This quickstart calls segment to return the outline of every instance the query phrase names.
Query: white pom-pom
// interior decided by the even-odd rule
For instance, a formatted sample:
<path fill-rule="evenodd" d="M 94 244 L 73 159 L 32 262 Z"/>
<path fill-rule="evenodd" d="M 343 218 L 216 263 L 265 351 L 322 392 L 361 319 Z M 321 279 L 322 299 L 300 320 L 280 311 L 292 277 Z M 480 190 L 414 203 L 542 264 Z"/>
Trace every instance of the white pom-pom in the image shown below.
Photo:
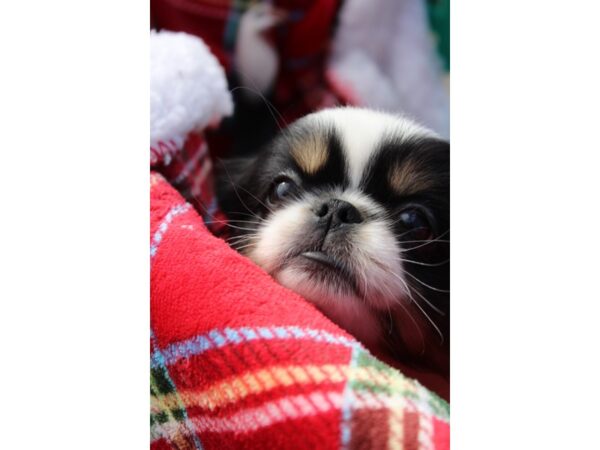
<path fill-rule="evenodd" d="M 182 147 L 188 134 L 192 131 L 202 129 L 233 112 L 233 104 L 223 68 L 201 39 L 185 33 L 164 31 L 158 32 L 152 31 L 150 39 L 151 55 L 150 77 L 151 119 L 150 133 L 151 137 L 151 147 L 168 142 L 178 149 Z"/>

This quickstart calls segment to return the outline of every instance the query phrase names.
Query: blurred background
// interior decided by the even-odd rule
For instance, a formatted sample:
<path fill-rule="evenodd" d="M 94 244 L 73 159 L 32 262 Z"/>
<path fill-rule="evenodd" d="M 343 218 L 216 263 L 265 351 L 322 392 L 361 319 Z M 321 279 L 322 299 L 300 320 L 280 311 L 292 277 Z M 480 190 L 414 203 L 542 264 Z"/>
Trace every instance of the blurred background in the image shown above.
<path fill-rule="evenodd" d="M 224 70 L 233 100 L 233 114 L 221 121 L 220 126 L 205 133 L 212 156 L 226 157 L 255 151 L 281 127 L 301 116 L 318 109 L 338 105 L 360 105 L 407 115 L 449 138 L 449 0 L 275 0 L 271 1 L 225 0 L 151 0 L 151 27 L 155 30 L 183 31 L 202 39 Z"/>

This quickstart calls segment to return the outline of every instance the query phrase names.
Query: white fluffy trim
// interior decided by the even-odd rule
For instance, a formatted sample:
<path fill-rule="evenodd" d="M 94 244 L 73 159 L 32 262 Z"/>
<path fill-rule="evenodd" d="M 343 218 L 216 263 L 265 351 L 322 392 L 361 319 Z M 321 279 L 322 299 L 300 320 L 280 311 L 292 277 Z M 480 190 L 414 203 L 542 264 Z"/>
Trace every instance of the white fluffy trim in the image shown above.
<path fill-rule="evenodd" d="M 151 147 L 157 146 L 161 143 L 169 143 L 172 148 L 181 149 L 189 132 L 202 129 L 219 121 L 224 116 L 230 115 L 233 110 L 232 99 L 228 89 L 224 70 L 204 42 L 199 38 L 185 33 L 164 31 L 158 32 L 152 31 L 150 38 L 151 59 L 150 74 L 151 124 L 150 128 L 151 140 Z"/>

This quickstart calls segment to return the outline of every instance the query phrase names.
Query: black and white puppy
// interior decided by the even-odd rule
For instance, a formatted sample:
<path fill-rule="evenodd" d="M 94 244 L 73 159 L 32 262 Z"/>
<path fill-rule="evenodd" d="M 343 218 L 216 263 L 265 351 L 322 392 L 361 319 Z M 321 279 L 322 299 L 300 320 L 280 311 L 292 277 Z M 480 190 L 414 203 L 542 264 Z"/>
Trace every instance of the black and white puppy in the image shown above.
<path fill-rule="evenodd" d="M 336 108 L 311 114 L 295 122 L 254 157 L 225 161 L 217 175 L 217 193 L 220 206 L 230 220 L 233 246 L 263 268 L 279 282 L 315 304 L 321 311 L 372 349 L 398 358 L 424 364 L 446 377 L 449 373 L 449 144 L 431 131 L 404 118 L 364 109 Z"/>

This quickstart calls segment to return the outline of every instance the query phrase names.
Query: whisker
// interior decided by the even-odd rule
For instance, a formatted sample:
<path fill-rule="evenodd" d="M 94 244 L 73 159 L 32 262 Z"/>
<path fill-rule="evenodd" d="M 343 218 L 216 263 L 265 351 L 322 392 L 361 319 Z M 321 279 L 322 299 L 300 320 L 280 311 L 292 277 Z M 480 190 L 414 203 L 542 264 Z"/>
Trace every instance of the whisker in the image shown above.
<path fill-rule="evenodd" d="M 407 234 L 411 232 L 412 232 L 412 230 L 408 230 L 400 234 L 395 236 L 398 239 Z M 406 242 L 405 240 L 404 242 Z"/>
<path fill-rule="evenodd" d="M 244 220 L 225 220 L 221 222 L 228 223 L 235 223 L 250 224 L 257 225 L 261 222 L 258 221 Z"/>
<path fill-rule="evenodd" d="M 257 238 L 260 236 L 256 235 L 253 235 L 249 236 L 243 235 L 245 236 L 235 236 L 231 238 L 229 238 L 225 241 L 227 242 L 234 245 L 247 242 Z"/>
<path fill-rule="evenodd" d="M 244 245 L 236 246 L 235 245 L 235 250 L 240 251 L 246 248 L 253 247 L 256 245 L 256 242 L 252 242 Z"/>
<path fill-rule="evenodd" d="M 427 242 L 425 243 L 436 242 L 441 242 L 448 243 L 451 241 L 449 240 L 433 239 L 435 240 L 402 240 L 401 243 L 420 243 Z"/>
<path fill-rule="evenodd" d="M 434 305 L 422 295 L 419 291 L 415 289 L 411 290 L 408 285 L 406 281 L 402 277 L 395 273 L 391 271 L 385 271 L 389 274 L 395 277 L 404 284 L 408 294 L 412 301 L 416 303 L 416 300 L 412 296 L 412 292 L 416 293 L 419 297 L 423 299 L 428 306 L 429 306 L 440 315 L 444 315 L 446 314 Z M 409 272 L 404 271 L 404 273 L 412 276 Z"/>
<path fill-rule="evenodd" d="M 443 241 L 436 238 L 437 239 L 428 240 L 423 244 L 412 247 L 406 249 L 402 249 L 403 252 L 410 251 L 420 248 L 425 247 L 423 246 L 429 245 L 433 243 L 440 242 L 450 242 L 445 240 Z M 410 241 L 408 241 L 399 241 L 402 243 L 406 243 Z"/>
<path fill-rule="evenodd" d="M 281 132 L 284 130 L 278 120 L 273 113 L 273 111 L 276 112 L 284 126 L 285 126 L 286 122 L 281 114 L 277 109 L 258 89 L 256 85 L 252 87 L 241 85 L 231 88 L 229 92 L 232 93 L 238 90 L 243 89 L 247 90 L 259 96 L 264 102 L 268 109 L 271 116 Z M 243 72 L 237 67 L 236 71 L 243 75 Z M 248 81 L 252 82 L 251 78 L 246 77 Z"/>
<path fill-rule="evenodd" d="M 385 272 L 397 278 L 404 286 L 407 295 L 410 299 L 425 316 L 426 318 L 432 325 L 438 333 L 440 335 L 442 343 L 444 342 L 444 338 L 443 334 L 439 328 L 424 310 L 423 308 L 416 300 L 413 296 L 410 288 L 405 280 L 397 274 L 384 268 L 382 268 Z M 437 308 L 421 295 L 418 291 L 414 290 L 430 307 L 440 314 L 444 315 L 444 313 Z M 406 312 L 410 315 L 400 300 L 396 303 L 400 304 Z M 412 275 L 407 272 L 403 272 Z"/>
<path fill-rule="evenodd" d="M 260 237 L 260 233 L 246 233 L 248 234 L 243 234 L 229 237 L 228 240 L 233 240 L 238 241 L 254 239 Z"/>
<path fill-rule="evenodd" d="M 223 225 L 228 226 L 234 229 L 245 231 L 256 231 L 256 229 L 254 228 L 247 228 L 234 225 L 233 225 L 229 223 L 223 223 Z"/>
<path fill-rule="evenodd" d="M 394 300 L 395 303 L 398 303 L 407 314 L 415 326 L 421 338 L 422 343 L 422 347 L 421 354 L 425 353 L 425 340 L 422 331 L 419 326 L 416 320 L 407 307 L 403 303 L 401 300 Z M 361 275 L 365 287 L 363 292 L 368 292 L 368 283 L 367 278 L 364 272 L 365 271 L 361 271 Z M 389 334 L 392 330 L 393 320 L 391 313 L 391 309 L 388 303 L 387 307 L 390 320 L 390 325 Z M 392 293 L 388 287 L 387 289 L 388 297 L 394 299 L 396 298 Z M 410 296 L 410 292 L 407 284 L 404 283 L 408 295 Z M 364 293 L 363 296 L 363 302 L 368 303 Z M 368 255 L 365 256 L 370 259 Z M 414 302 L 414 299 L 411 300 Z"/>
<path fill-rule="evenodd" d="M 232 93 L 237 90 L 241 89 L 245 89 L 258 95 L 263 101 L 267 107 L 272 118 L 279 129 L 280 133 L 279 136 L 282 138 L 291 146 L 291 141 L 286 134 L 282 126 L 279 122 L 277 118 L 275 117 L 274 112 L 278 115 L 284 127 L 286 126 L 286 122 L 283 116 L 271 102 L 262 94 L 254 83 L 253 87 L 244 86 L 242 85 L 234 87 L 229 91 Z M 238 68 L 237 71 L 242 74 L 244 73 Z M 252 82 L 251 78 L 246 77 L 248 81 Z"/>
<path fill-rule="evenodd" d="M 266 204 L 253 194 L 249 191 L 243 187 L 239 185 L 237 185 L 238 187 L 247 193 L 251 196 L 263 206 L 265 207 L 265 209 L 272 213 L 273 213 L 273 210 Z"/>
<path fill-rule="evenodd" d="M 388 334 L 391 334 L 393 329 L 393 320 L 392 316 L 391 309 L 390 305 L 388 303 L 387 308 L 389 320 L 389 325 Z"/>
<path fill-rule="evenodd" d="M 234 236 L 227 239 L 227 242 L 235 241 L 237 242 L 241 241 L 254 239 L 259 237 L 259 235 L 257 234 L 250 234 L 246 235 Z"/>
<path fill-rule="evenodd" d="M 250 214 L 242 212 L 236 212 L 238 211 L 234 212 L 230 212 L 229 215 L 233 216 L 237 216 L 239 215 L 253 218 L 260 222 L 262 222 L 266 221 L 265 219 L 255 214 Z"/>
<path fill-rule="evenodd" d="M 225 224 L 225 225 L 233 223 L 238 224 L 243 224 L 258 225 L 259 223 L 255 221 L 251 221 L 231 220 L 223 220 L 215 219 L 213 220 L 209 220 L 205 223 L 210 224 Z"/>
<path fill-rule="evenodd" d="M 269 112 L 280 132 L 279 136 L 286 141 L 289 146 L 292 147 L 292 142 L 283 129 L 287 124 L 285 119 L 272 102 L 269 101 L 259 90 L 257 85 L 253 82 L 251 77 L 246 76 L 245 78 L 253 85 L 250 87 L 241 85 L 233 88 L 229 91 L 232 93 L 237 90 L 241 89 L 245 89 L 258 95 L 266 105 Z M 237 72 L 243 75 L 245 75 L 243 71 L 239 68 L 236 68 Z M 279 118 L 278 120 L 275 116 L 275 112 Z M 281 125 L 279 121 L 281 120 Z"/>
<path fill-rule="evenodd" d="M 256 229 L 245 228 L 233 225 L 229 222 L 237 222 L 235 221 L 225 220 L 221 220 L 216 218 L 211 214 L 206 206 L 202 200 L 197 196 L 191 196 L 192 198 L 208 217 L 208 220 L 204 222 L 206 225 L 215 224 L 221 224 L 228 227 L 244 231 L 256 231 Z M 246 221 L 249 223 L 255 223 L 257 222 Z M 257 219 L 261 220 L 258 216 Z"/>
<path fill-rule="evenodd" d="M 256 89 L 250 88 L 252 87 L 244 86 L 240 85 L 230 89 L 230 94 L 238 90 L 243 89 L 247 90 L 253 93 L 258 95 L 264 102 L 269 112 L 275 123 L 281 132 L 283 132 L 283 128 L 273 113 L 273 109 L 278 115 L 285 126 L 285 121 L 283 117 L 271 102 L 260 92 Z"/>
<path fill-rule="evenodd" d="M 422 294 L 417 290 L 415 289 L 413 292 L 417 294 L 424 302 L 436 312 L 441 315 L 443 316 L 447 315 L 445 313 L 434 305 Z"/>
<path fill-rule="evenodd" d="M 238 198 L 242 204 L 247 210 L 251 215 L 253 212 L 243 201 L 239 194 L 237 189 L 238 187 L 243 190 L 254 198 L 270 212 L 272 213 L 273 211 L 259 199 L 247 190 L 242 187 L 243 186 L 236 185 L 230 175 L 226 165 L 222 160 L 221 163 L 224 170 Z"/>
<path fill-rule="evenodd" d="M 404 280 L 396 274 L 392 272 L 387 272 L 398 278 L 405 286 L 409 297 L 418 309 L 423 313 L 426 318 L 432 325 L 441 337 L 441 342 L 444 343 L 444 337 L 442 332 L 431 318 L 425 311 L 421 305 L 415 300 L 405 280 Z M 434 306 L 422 296 L 415 290 L 414 292 L 420 295 L 421 298 L 426 301 L 426 303 L 439 313 L 443 315 L 443 312 L 442 312 Z"/>
<path fill-rule="evenodd" d="M 415 302 L 415 304 L 418 308 L 428 320 L 440 336 L 442 345 L 444 342 L 444 338 L 443 334 L 436 324 L 435 323 L 429 316 L 418 302 Z"/>
<path fill-rule="evenodd" d="M 394 302 L 399 305 L 408 315 L 411 320 L 415 326 L 421 338 L 422 344 L 421 356 L 422 355 L 423 355 L 425 351 L 425 339 L 422 331 L 416 320 L 408 308 L 403 304 L 402 300 L 398 300 Z M 409 294 L 409 298 L 413 301 L 411 302 L 416 303 L 414 299 Z"/>
<path fill-rule="evenodd" d="M 256 224 L 256 222 L 250 221 L 237 221 L 223 220 L 217 219 L 213 217 L 209 217 L 209 220 L 204 223 L 208 225 L 211 224 L 221 224 L 228 227 L 244 231 L 256 231 L 256 228 L 247 228 L 233 225 L 229 222 L 240 222 L 251 224 Z M 207 209 L 200 200 L 199 207 L 200 205 L 204 209 L 207 215 L 211 216 Z"/>
<path fill-rule="evenodd" d="M 450 259 L 437 263 L 426 263 L 418 261 L 410 260 L 401 258 L 400 260 L 403 262 L 413 264 L 429 267 L 439 267 L 449 263 Z"/>
<path fill-rule="evenodd" d="M 422 285 L 434 291 L 443 293 L 447 293 L 451 292 L 449 290 L 445 290 L 431 286 L 421 280 L 415 276 L 410 273 L 405 271 L 404 273 L 406 274 Z"/>

